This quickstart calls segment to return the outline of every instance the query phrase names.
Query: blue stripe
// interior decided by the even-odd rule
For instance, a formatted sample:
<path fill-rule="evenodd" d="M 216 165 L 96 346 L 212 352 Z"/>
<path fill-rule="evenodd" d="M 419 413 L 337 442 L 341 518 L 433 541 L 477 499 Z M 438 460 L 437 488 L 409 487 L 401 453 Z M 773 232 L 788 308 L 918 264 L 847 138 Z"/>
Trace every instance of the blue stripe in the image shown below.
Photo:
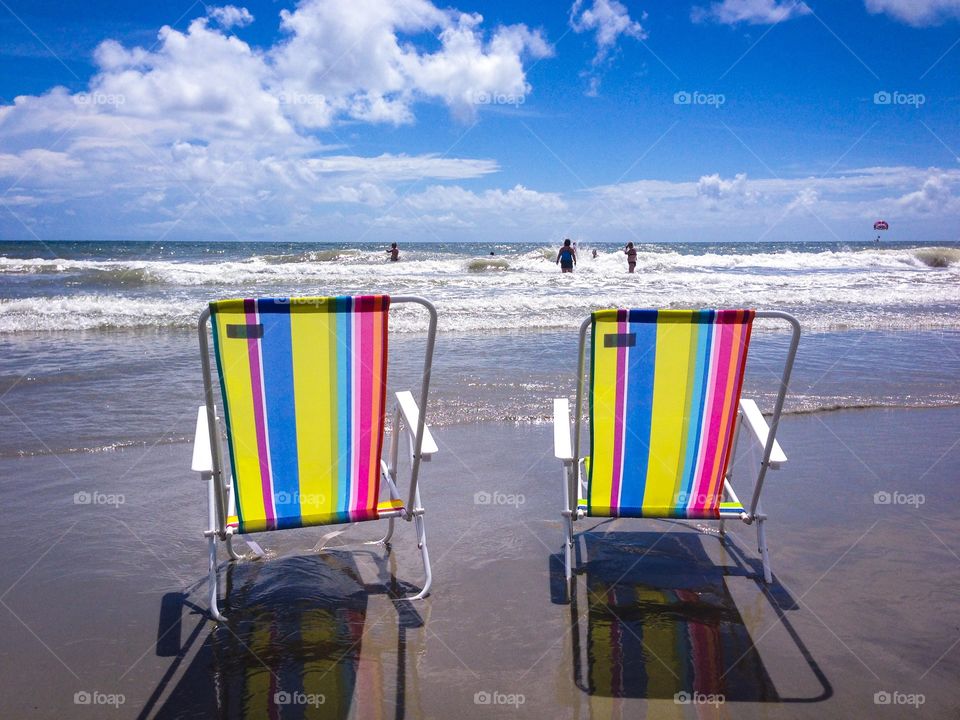
<path fill-rule="evenodd" d="M 685 514 L 693 487 L 701 438 L 702 425 L 706 392 L 706 383 L 710 368 L 709 361 L 713 338 L 713 324 L 715 311 L 709 310 L 696 313 L 692 328 L 697 332 L 697 344 L 696 365 L 690 407 L 691 411 L 687 433 L 687 442 L 682 485 L 680 490 L 685 500 L 677 505 L 675 509 L 679 518 Z"/>
<path fill-rule="evenodd" d="M 338 455 L 338 511 L 346 513 L 350 510 L 350 498 L 352 446 L 351 410 L 352 404 L 352 364 L 351 360 L 352 330 L 351 297 L 337 297 L 336 301 L 337 313 L 337 374 L 339 414 L 338 442 L 336 451 Z"/>
<path fill-rule="evenodd" d="M 289 305 L 270 299 L 257 300 L 263 332 L 261 346 L 263 380 L 275 502 L 278 529 L 300 526 L 299 481 L 291 330 Z"/>
<path fill-rule="evenodd" d="M 641 310 L 631 310 L 628 316 L 629 331 L 637 336 L 635 345 L 627 350 L 628 380 L 624 413 L 626 428 L 624 443 L 624 466 L 620 494 L 620 509 L 642 508 L 649 458 L 654 379 L 656 358 L 657 311 Z"/>

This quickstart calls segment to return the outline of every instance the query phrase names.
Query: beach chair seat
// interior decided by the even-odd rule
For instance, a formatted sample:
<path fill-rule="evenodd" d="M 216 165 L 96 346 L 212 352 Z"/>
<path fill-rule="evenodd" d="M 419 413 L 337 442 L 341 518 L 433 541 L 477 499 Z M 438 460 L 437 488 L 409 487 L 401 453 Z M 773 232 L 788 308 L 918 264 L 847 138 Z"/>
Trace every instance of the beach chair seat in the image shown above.
<path fill-rule="evenodd" d="M 777 468 L 788 459 L 775 439 L 801 330 L 796 320 L 785 312 L 742 310 L 657 310 L 614 309 L 596 311 L 581 324 L 576 398 L 572 440 L 569 402 L 565 398 L 554 400 L 554 455 L 562 461 L 564 489 L 564 553 L 567 579 L 572 576 L 571 554 L 574 522 L 584 518 L 650 518 L 720 522 L 721 535 L 726 520 L 737 519 L 756 526 L 765 582 L 772 580 L 764 527 L 766 517 L 760 506 L 760 495 L 767 470 Z M 740 397 L 754 318 L 776 319 L 788 323 L 792 331 L 769 427 L 755 402 Z M 764 450 L 749 503 L 741 501 L 731 485 L 731 467 L 741 426 L 745 424 Z M 580 454 L 585 373 L 589 373 L 589 457 Z M 586 362 L 589 333 L 589 368 Z"/>
<path fill-rule="evenodd" d="M 418 483 L 420 465 L 438 451 L 424 417 L 436 329 L 436 310 L 420 297 L 345 296 L 339 297 L 216 300 L 200 315 L 199 330 L 206 404 L 198 410 L 193 467 L 209 484 L 209 524 L 208 529 L 211 614 L 218 619 L 217 544 L 224 542 L 231 560 L 240 558 L 231 545 L 232 537 L 271 531 L 385 520 L 389 523 L 383 543 L 390 541 L 397 518 L 414 523 L 426 579 L 415 599 L 427 595 L 432 581 Z M 410 391 L 398 392 L 390 443 L 384 454 L 390 307 L 409 302 L 426 308 L 430 321 L 418 404 Z M 410 486 L 402 495 L 398 482 L 399 438 L 405 428 L 410 450 Z M 230 472 L 226 472 L 220 437 L 220 426 L 225 430 Z M 211 337 L 218 382 L 214 382 L 208 333 Z M 254 540 L 246 539 L 255 552 L 261 552 Z"/>

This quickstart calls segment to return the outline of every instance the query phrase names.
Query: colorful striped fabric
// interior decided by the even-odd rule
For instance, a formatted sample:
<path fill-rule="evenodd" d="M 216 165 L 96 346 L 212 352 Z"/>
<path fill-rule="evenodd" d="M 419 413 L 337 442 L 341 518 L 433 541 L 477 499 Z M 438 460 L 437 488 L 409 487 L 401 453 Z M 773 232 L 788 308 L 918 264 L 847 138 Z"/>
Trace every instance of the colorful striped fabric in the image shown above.
<path fill-rule="evenodd" d="M 400 512 L 399 501 L 379 503 L 380 469 L 385 413 L 389 296 L 222 300 L 210 304 L 215 352 L 222 394 L 238 516 L 230 519 L 241 533 L 375 519 Z"/>
<path fill-rule="evenodd" d="M 720 501 L 731 447 L 754 311 L 750 310 L 604 310 L 593 313 L 590 410 L 591 424 L 591 460 L 588 466 L 587 514 L 591 516 L 630 517 L 718 518 L 721 513 Z"/>

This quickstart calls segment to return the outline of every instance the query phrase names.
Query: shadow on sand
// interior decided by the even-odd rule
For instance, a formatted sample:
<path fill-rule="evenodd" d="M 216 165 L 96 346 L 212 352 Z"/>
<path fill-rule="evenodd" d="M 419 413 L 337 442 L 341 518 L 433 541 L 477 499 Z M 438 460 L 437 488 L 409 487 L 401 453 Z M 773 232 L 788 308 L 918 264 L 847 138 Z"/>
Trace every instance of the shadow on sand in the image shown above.
<path fill-rule="evenodd" d="M 185 593 L 171 593 L 162 598 L 156 654 L 176 658 L 146 704 L 139 718 L 296 718 L 305 717 L 346 718 L 354 712 L 369 715 L 365 703 L 376 703 L 375 716 L 389 715 L 389 690 L 395 695 L 393 716 L 399 720 L 405 716 L 407 632 L 425 624 L 410 601 L 378 602 L 375 617 L 370 616 L 373 596 L 384 595 L 384 584 L 364 585 L 355 563 L 356 552 L 327 551 L 323 554 L 227 564 L 226 570 L 226 623 L 215 624 L 208 619 L 206 609 L 191 603 Z M 382 554 L 372 554 L 392 596 L 404 590 L 393 582 Z M 195 623 L 185 641 L 181 641 L 185 621 Z M 199 649 L 194 647 L 207 629 Z M 371 634 L 371 626 L 385 629 Z"/>
<path fill-rule="evenodd" d="M 724 565 L 717 565 L 707 554 L 703 542 L 717 542 L 716 538 L 693 532 L 603 532 L 598 527 L 578 535 L 576 572 L 567 588 L 562 553 L 550 557 L 551 594 L 555 603 L 569 603 L 573 643 L 573 678 L 576 685 L 592 697 L 668 699 L 683 703 L 697 696 L 699 702 L 724 701 L 771 702 L 820 702 L 832 696 L 832 687 L 785 614 L 798 606 L 776 579 L 769 587 L 763 583 L 760 563 L 747 558 L 731 541 L 721 540 Z M 756 584 L 821 687 L 819 695 L 801 698 L 782 697 L 774 686 L 727 584 L 734 577 Z M 581 622 L 586 618 L 586 642 L 581 639 Z"/>

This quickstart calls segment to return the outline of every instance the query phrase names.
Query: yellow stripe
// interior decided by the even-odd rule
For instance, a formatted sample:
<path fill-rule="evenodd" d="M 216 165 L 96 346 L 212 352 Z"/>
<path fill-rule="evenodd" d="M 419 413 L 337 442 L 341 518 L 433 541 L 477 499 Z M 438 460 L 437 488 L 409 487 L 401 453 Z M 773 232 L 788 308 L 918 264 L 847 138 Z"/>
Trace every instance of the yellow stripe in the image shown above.
<path fill-rule="evenodd" d="M 336 314 L 316 311 L 308 304 L 292 304 L 290 310 L 294 389 L 296 409 L 297 446 L 299 462 L 299 484 L 301 513 L 303 517 L 332 513 L 335 508 L 336 482 L 335 467 L 331 462 L 332 433 L 330 405 L 331 401 L 330 356 L 328 350 L 331 325 L 335 328 Z"/>
<path fill-rule="evenodd" d="M 647 676 L 647 697 L 656 698 L 672 698 L 683 686 L 683 681 L 676 676 L 683 674 L 683 660 L 679 655 L 678 633 L 683 624 L 679 621 L 644 622 L 642 632 L 642 639 L 648 658 L 644 666 Z M 637 601 L 647 605 L 653 605 L 667 612 L 671 609 L 672 602 L 663 591 L 636 588 Z M 668 703 L 663 712 L 658 711 L 657 717 L 683 717 L 682 712 L 673 713 L 672 708 L 684 709 L 683 705 Z"/>
<path fill-rule="evenodd" d="M 691 310 L 660 311 L 658 316 L 649 461 L 643 501 L 644 508 L 668 508 L 674 505 L 676 480 L 682 469 L 681 446 L 686 424 L 684 417 L 685 396 L 687 391 L 690 357 L 690 345 L 693 331 Z"/>
<path fill-rule="evenodd" d="M 330 479 L 327 509 L 331 512 L 337 512 L 339 498 L 339 467 L 341 462 L 349 463 L 350 457 L 349 447 L 341 449 L 339 436 L 340 406 L 340 392 L 338 382 L 338 348 L 343 339 L 339 336 L 337 321 L 339 314 L 331 311 L 324 314 L 327 321 L 327 335 L 318 349 L 317 359 L 322 376 L 328 382 L 327 421 L 323 426 L 324 430 L 318 439 L 324 449 L 329 467 Z M 349 414 L 348 408 L 343 411 Z"/>
<path fill-rule="evenodd" d="M 320 653 L 321 657 L 303 663 L 300 673 L 305 693 L 324 696 L 325 701 L 321 708 L 324 717 L 346 717 L 342 704 L 351 700 L 354 694 L 354 687 L 342 685 L 343 680 L 350 677 L 349 667 L 356 660 L 350 656 L 351 651 L 356 651 L 346 633 L 342 633 L 344 624 L 348 622 L 348 610 L 313 609 L 303 613 L 303 619 L 300 625 L 300 639 L 304 648 L 324 648 L 328 652 Z M 308 711 L 304 716 L 311 716 Z"/>
<path fill-rule="evenodd" d="M 595 381 L 592 389 L 593 403 L 592 419 L 594 445 L 591 449 L 591 456 L 593 464 L 590 491 L 590 500 L 593 514 L 609 514 L 610 497 L 612 489 L 616 398 L 617 360 L 617 347 L 605 347 L 603 336 L 608 332 L 615 332 L 617 327 L 615 310 L 612 322 L 596 320 L 593 353 L 593 370 Z"/>
<path fill-rule="evenodd" d="M 218 331 L 220 364 L 226 390 L 233 450 L 234 476 L 242 478 L 243 482 L 237 483 L 240 506 L 242 510 L 245 524 L 255 528 L 266 520 L 262 492 L 262 481 L 259 463 L 248 350 L 248 341 L 240 339 L 227 338 L 226 324 L 246 324 L 246 316 L 243 312 L 243 304 L 240 300 L 236 311 L 226 312 L 218 311 L 214 316 Z"/>
<path fill-rule="evenodd" d="M 270 710 L 274 705 L 274 698 L 271 691 L 272 671 L 260 663 L 247 663 L 245 671 L 246 679 L 241 697 L 241 716 L 246 717 L 270 717 Z M 254 623 L 252 631 L 246 638 L 246 644 L 253 657 L 270 657 L 272 653 L 272 622 Z"/>
<path fill-rule="evenodd" d="M 617 651 L 613 648 L 612 627 L 616 617 L 613 613 L 601 618 L 595 617 L 590 618 L 591 625 L 590 630 L 595 648 L 591 648 L 594 652 L 593 661 L 590 668 L 592 677 L 590 678 L 599 692 L 604 693 L 612 692 L 614 681 L 614 669 L 618 661 L 612 654 Z M 605 599 L 606 588 L 597 588 L 593 596 Z"/>

